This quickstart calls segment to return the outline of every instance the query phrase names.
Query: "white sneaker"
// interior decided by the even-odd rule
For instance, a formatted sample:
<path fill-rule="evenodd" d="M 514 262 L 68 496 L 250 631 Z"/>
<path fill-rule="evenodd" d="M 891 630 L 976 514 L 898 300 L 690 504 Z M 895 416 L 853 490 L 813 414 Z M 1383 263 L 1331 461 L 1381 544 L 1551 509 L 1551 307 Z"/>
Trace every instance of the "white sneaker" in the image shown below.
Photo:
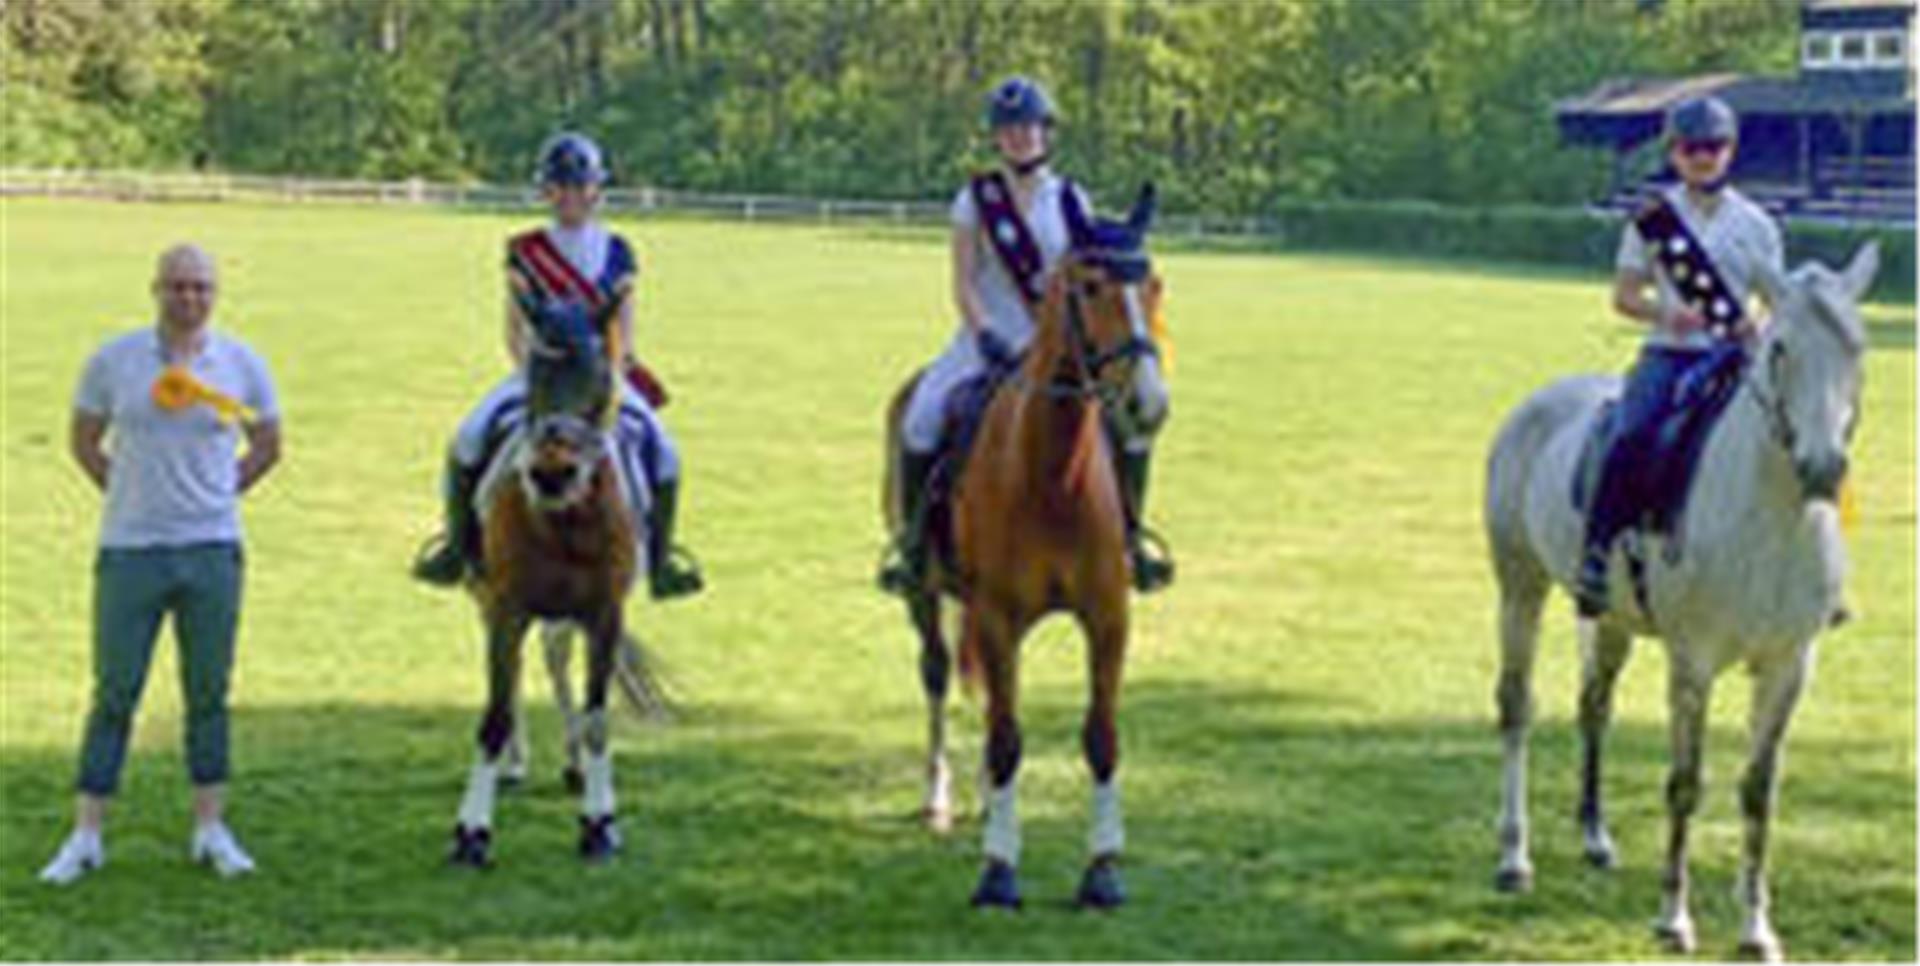
<path fill-rule="evenodd" d="M 56 855 L 39 874 L 39 880 L 54 885 L 67 885 L 105 864 L 105 857 L 102 839 L 98 832 L 76 830 L 64 841 Z"/>
<path fill-rule="evenodd" d="M 191 845 L 191 856 L 194 862 L 211 864 L 222 877 L 229 878 L 250 873 L 255 870 L 255 863 L 242 848 L 228 827 L 222 821 L 197 825 Z"/>

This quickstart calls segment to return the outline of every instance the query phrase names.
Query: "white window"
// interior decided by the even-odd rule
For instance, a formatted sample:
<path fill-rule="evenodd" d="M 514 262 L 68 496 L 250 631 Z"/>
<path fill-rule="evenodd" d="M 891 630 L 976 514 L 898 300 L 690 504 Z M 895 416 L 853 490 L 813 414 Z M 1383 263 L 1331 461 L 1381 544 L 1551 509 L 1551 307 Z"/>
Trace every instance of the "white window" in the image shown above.
<path fill-rule="evenodd" d="M 1872 45 L 1873 60 L 1878 66 L 1897 67 L 1902 65 L 1906 58 L 1906 37 L 1901 31 L 1882 31 L 1874 35 Z"/>
<path fill-rule="evenodd" d="M 1804 38 L 1803 63 L 1808 66 L 1822 66 L 1830 64 L 1834 58 L 1834 38 L 1828 33 L 1811 33 Z"/>

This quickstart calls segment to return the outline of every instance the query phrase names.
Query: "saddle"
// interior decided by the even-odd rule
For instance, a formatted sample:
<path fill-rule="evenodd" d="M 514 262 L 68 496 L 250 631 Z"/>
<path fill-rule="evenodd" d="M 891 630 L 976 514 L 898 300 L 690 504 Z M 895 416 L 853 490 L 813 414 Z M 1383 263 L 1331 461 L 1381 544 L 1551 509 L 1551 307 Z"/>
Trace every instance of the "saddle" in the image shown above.
<path fill-rule="evenodd" d="M 1630 455 L 1631 478 L 1620 481 L 1629 494 L 1636 529 L 1674 538 L 1708 439 L 1738 391 L 1747 362 L 1746 352 L 1736 343 L 1720 343 L 1680 381 L 1642 451 Z M 1619 435 L 1618 398 L 1607 400 L 1592 423 L 1574 471 L 1571 497 L 1574 508 L 1588 515 L 1598 494 L 1601 474 L 1612 448 L 1629 443 Z"/>
<path fill-rule="evenodd" d="M 970 459 L 972 450 L 988 409 L 999 390 L 1018 369 L 1012 365 L 989 365 L 980 373 L 956 386 L 947 399 L 940 442 L 934 451 L 932 467 L 928 474 L 921 526 L 931 542 L 930 546 L 950 568 L 954 564 L 952 540 L 952 502 Z"/>

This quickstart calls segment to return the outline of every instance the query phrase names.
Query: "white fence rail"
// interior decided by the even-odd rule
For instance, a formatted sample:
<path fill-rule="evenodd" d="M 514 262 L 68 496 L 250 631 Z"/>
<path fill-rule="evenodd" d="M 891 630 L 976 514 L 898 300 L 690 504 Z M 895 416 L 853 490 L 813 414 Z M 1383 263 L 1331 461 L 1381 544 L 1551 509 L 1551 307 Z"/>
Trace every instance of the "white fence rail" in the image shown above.
<path fill-rule="evenodd" d="M 0 196 L 82 197 L 132 201 L 216 202 L 235 201 L 312 202 L 438 206 L 486 209 L 521 209 L 541 204 L 534 188 L 479 184 L 452 184 L 412 180 L 392 182 L 242 175 L 167 173 L 121 171 L 0 169 Z M 823 221 L 853 220 L 935 225 L 947 219 L 947 207 L 942 203 L 829 199 L 743 194 L 706 194 L 640 187 L 608 189 L 603 196 L 603 207 L 615 213 L 683 212 L 751 220 Z"/>
<path fill-rule="evenodd" d="M 531 209 L 541 203 L 532 186 L 436 183 L 416 179 L 391 182 L 248 175 L 0 168 L 0 196 L 78 197 L 128 201 L 191 202 L 250 201 L 254 202 L 410 205 L 499 210 Z M 650 187 L 611 188 L 604 193 L 603 207 L 614 214 L 683 213 L 754 221 L 886 223 L 929 226 L 946 224 L 950 210 L 945 202 L 885 201 L 746 194 L 708 194 Z M 1161 233 L 1197 236 L 1279 236 L 1282 230 L 1275 219 L 1194 215 L 1163 215 L 1158 221 Z"/>

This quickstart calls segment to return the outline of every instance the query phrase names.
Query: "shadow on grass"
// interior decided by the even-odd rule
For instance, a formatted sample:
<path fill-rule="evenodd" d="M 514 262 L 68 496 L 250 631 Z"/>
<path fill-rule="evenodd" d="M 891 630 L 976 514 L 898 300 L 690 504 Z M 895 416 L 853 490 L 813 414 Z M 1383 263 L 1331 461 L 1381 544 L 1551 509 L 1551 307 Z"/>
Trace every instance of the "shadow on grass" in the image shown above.
<path fill-rule="evenodd" d="M 1570 829 L 1573 736 L 1566 726 L 1541 728 L 1535 749 L 1538 893 L 1518 899 L 1490 891 L 1497 742 L 1484 720 L 1368 720 L 1355 709 L 1262 688 L 1144 679 L 1129 684 L 1124 718 L 1132 906 L 1111 917 L 1064 910 L 1082 855 L 1084 781 L 1072 741 L 1082 709 L 1077 693 L 1043 690 L 1028 701 L 1026 913 L 988 916 L 964 908 L 977 864 L 976 826 L 936 839 L 908 819 L 919 790 L 918 725 L 894 715 L 883 734 L 778 721 L 748 706 L 699 706 L 685 724 L 663 730 L 620 724 L 618 777 L 628 849 L 612 866 L 584 869 L 572 854 L 575 802 L 558 788 L 552 713 L 535 712 L 536 772 L 530 787 L 502 796 L 495 870 L 479 874 L 441 864 L 476 717 L 470 709 L 328 705 L 243 710 L 235 721 L 241 769 L 235 820 L 264 868 L 251 882 L 221 883 L 182 861 L 186 820 L 177 754 L 136 756 L 104 872 L 70 890 L 40 890 L 27 877 L 62 832 L 70 761 L 63 753 L 10 751 L 0 762 L 0 803 L 7 817 L 3 922 L 9 959 L 380 957 L 671 959 L 1382 959 L 1503 957 L 1554 931 L 1637 933 L 1658 892 L 1649 854 L 1608 878 L 1579 868 Z M 1779 897 L 1782 930 L 1807 954 L 1835 929 L 1875 955 L 1911 957 L 1913 891 L 1847 883 L 1857 856 L 1800 852 L 1791 863 L 1835 869 Z M 1795 742 L 1795 778 L 1822 791 L 1791 794 L 1786 823 L 1912 823 L 1912 776 L 1847 767 L 1848 744 Z M 1657 786 L 1666 746 L 1659 728 L 1626 727 L 1612 744 L 1617 819 L 1628 840 L 1657 839 Z M 1728 875 L 1734 857 L 1702 853 L 1695 867 Z M 1809 926 L 1794 915 L 1812 903 L 1841 909 Z M 976 756 L 979 743 L 963 739 L 957 755 Z"/>

